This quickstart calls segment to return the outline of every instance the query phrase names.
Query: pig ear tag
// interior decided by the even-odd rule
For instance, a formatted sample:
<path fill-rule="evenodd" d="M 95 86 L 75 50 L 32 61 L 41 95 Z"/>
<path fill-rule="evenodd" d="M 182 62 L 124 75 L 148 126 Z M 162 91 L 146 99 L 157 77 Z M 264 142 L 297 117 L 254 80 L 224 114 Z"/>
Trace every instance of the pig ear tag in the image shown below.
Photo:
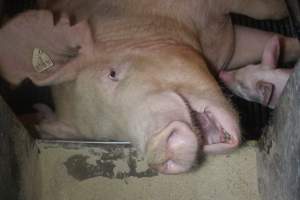
<path fill-rule="evenodd" d="M 54 64 L 51 59 L 45 52 L 38 48 L 34 48 L 32 58 L 32 63 L 34 70 L 40 73 L 54 66 Z"/>

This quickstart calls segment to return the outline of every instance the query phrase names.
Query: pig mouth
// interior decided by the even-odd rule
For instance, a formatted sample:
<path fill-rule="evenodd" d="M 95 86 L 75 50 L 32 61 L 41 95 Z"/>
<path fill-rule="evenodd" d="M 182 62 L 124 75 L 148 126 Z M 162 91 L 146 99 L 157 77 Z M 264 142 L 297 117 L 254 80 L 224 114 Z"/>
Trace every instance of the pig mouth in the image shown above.
<path fill-rule="evenodd" d="M 232 149 L 237 146 L 238 146 L 239 142 L 239 138 L 231 134 L 227 127 L 231 125 L 228 122 L 228 120 L 222 120 L 221 114 L 216 112 L 217 109 L 213 109 L 210 107 L 204 107 L 202 111 L 197 111 L 199 110 L 194 109 L 187 99 L 181 95 L 180 95 L 183 99 L 190 112 L 191 120 L 191 124 L 192 128 L 199 139 L 199 141 L 203 146 L 203 151 L 211 152 L 210 148 L 215 150 L 212 151 L 215 153 L 219 153 L 224 150 L 226 151 Z M 216 145 L 221 145 L 219 144 L 224 144 L 220 147 L 216 147 Z M 226 117 L 229 118 L 231 117 Z"/>
<path fill-rule="evenodd" d="M 225 102 L 215 101 L 209 101 L 203 98 L 196 98 L 192 95 L 186 94 L 187 98 L 181 94 L 177 92 L 175 97 L 180 97 L 183 109 L 179 110 L 184 112 L 184 115 L 179 115 L 181 120 L 176 120 L 177 114 L 174 118 L 166 127 L 158 131 L 158 134 L 153 135 L 147 144 L 146 150 L 147 154 L 148 164 L 153 168 L 164 174 L 175 174 L 185 172 L 192 168 L 192 167 L 200 153 L 200 157 L 203 153 L 208 154 L 213 153 L 215 154 L 226 153 L 234 149 L 239 145 L 239 130 L 235 113 Z"/>
<path fill-rule="evenodd" d="M 207 109 L 206 109 L 202 112 L 198 112 L 194 110 L 189 111 L 191 112 L 192 126 L 196 133 L 201 137 L 201 141 L 203 141 L 203 145 L 209 145 L 223 143 L 229 143 L 231 140 L 231 136 L 222 126 L 217 119 L 215 119 L 214 115 Z"/>

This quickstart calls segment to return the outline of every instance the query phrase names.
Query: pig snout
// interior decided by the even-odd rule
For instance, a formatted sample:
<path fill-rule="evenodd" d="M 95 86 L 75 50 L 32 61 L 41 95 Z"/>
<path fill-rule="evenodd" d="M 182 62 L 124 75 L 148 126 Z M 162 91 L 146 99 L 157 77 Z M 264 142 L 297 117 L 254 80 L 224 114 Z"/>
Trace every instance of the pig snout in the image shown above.
<path fill-rule="evenodd" d="M 232 72 L 221 71 L 219 74 L 219 78 L 227 85 L 231 84 L 234 80 L 234 76 Z"/>
<path fill-rule="evenodd" d="M 199 142 L 197 137 L 188 124 L 178 121 L 172 122 L 157 134 L 155 135 L 149 140 L 146 151 L 148 163 L 150 167 L 155 169 L 159 172 L 165 174 L 176 174 L 185 172 L 189 170 L 193 165 L 196 159 L 198 151 L 199 146 Z"/>

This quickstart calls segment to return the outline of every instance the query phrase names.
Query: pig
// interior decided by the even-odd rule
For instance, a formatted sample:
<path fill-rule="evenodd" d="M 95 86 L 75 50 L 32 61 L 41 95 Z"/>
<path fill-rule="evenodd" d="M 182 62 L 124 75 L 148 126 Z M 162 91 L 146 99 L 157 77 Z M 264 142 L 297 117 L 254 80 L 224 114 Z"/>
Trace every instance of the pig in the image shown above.
<path fill-rule="evenodd" d="M 42 119 L 37 128 L 43 133 L 42 138 L 98 140 L 109 139 L 130 141 L 144 156 L 151 168 L 165 174 L 176 174 L 190 171 L 197 163 L 200 157 L 209 154 L 227 153 L 237 148 L 241 142 L 241 138 L 238 115 L 229 100 L 225 98 L 214 76 L 225 67 L 231 69 L 258 61 L 265 44 L 275 34 L 240 26 L 234 26 L 231 22 L 229 14 L 233 12 L 261 19 L 279 19 L 287 15 L 287 10 L 283 0 L 192 0 L 188 1 L 170 0 L 58 0 L 41 0 L 38 10 L 30 10 L 20 14 L 9 21 L 0 29 L 0 75 L 12 84 L 20 84 L 26 77 L 39 86 L 51 86 L 55 105 L 55 113 L 43 105 L 36 106 Z M 285 47 L 283 54 L 285 60 L 295 59 L 300 53 L 299 45 L 295 39 L 282 36 Z"/>
<path fill-rule="evenodd" d="M 293 69 L 289 69 L 277 68 L 277 64 L 280 52 L 280 42 L 278 37 L 275 36 L 269 40 L 265 47 L 262 58 L 262 62 L 256 65 L 252 64 L 246 66 L 239 69 L 228 71 L 223 70 L 219 72 L 219 77 L 232 92 L 238 96 L 249 101 L 256 102 L 273 109 L 277 106 L 279 99 L 288 80 L 290 75 L 293 71 Z"/>

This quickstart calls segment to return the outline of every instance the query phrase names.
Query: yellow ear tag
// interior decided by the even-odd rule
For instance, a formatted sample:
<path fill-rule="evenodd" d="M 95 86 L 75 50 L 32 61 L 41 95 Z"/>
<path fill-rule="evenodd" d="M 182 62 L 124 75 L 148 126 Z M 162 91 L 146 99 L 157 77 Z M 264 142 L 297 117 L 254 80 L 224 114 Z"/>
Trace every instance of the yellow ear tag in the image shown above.
<path fill-rule="evenodd" d="M 44 52 L 40 49 L 38 48 L 34 48 L 32 58 L 32 63 L 34 70 L 40 73 L 54 66 L 54 64 L 49 56 Z"/>

